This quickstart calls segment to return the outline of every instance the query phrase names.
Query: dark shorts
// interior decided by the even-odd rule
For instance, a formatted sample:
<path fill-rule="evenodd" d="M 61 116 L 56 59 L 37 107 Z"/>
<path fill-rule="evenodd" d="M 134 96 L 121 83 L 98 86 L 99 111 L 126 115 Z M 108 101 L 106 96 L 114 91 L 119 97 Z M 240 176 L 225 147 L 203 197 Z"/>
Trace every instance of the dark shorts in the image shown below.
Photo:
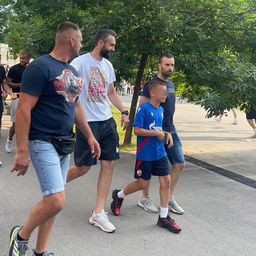
<path fill-rule="evenodd" d="M 170 148 L 169 149 L 167 145 L 165 145 L 165 149 L 167 154 L 167 156 L 169 160 L 172 165 L 177 164 L 185 163 L 183 162 L 185 161 L 184 156 L 182 144 L 176 131 L 175 131 L 171 133 L 173 140 L 173 146 Z"/>
<path fill-rule="evenodd" d="M 252 110 L 246 113 L 246 119 L 256 119 L 256 109 Z"/>
<path fill-rule="evenodd" d="M 151 179 L 151 175 L 158 176 L 166 176 L 170 174 L 170 169 L 169 162 L 167 157 L 166 157 L 161 158 L 161 159 L 153 161 L 148 161 L 136 160 L 135 169 L 134 178 L 138 179 L 149 180 Z"/>
<path fill-rule="evenodd" d="M 101 153 L 100 160 L 108 160 L 110 161 L 119 159 L 119 138 L 116 127 L 116 124 L 113 118 L 111 118 L 105 121 L 89 122 L 89 125 L 96 139 L 99 143 L 101 148 Z M 76 131 L 76 139 L 77 139 L 74 151 L 74 160 L 76 166 L 92 166 L 97 164 L 97 160 L 94 158 L 92 154 L 86 138 L 78 128 Z"/>

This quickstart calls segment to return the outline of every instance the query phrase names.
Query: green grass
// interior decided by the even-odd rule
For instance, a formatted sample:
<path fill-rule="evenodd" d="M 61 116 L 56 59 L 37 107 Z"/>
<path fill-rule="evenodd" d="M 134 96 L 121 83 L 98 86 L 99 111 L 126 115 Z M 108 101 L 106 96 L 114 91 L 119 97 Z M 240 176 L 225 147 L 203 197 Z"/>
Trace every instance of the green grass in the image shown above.
<path fill-rule="evenodd" d="M 125 132 L 121 127 L 120 121 L 121 119 L 121 115 L 119 111 L 112 105 L 111 106 L 111 110 L 113 114 L 113 118 L 115 119 L 117 126 L 117 131 L 119 135 L 120 149 L 121 152 L 124 152 L 135 153 L 136 149 L 136 137 L 133 132 L 132 138 L 132 142 L 131 145 L 122 145 L 124 140 Z"/>

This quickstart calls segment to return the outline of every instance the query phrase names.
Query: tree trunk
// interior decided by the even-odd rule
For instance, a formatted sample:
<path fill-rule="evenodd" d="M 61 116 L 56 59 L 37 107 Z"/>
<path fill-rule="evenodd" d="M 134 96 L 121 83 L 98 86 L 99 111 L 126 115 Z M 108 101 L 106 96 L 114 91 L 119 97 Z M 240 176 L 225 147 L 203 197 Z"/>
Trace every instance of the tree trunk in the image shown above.
<path fill-rule="evenodd" d="M 123 144 L 126 145 L 132 144 L 131 143 L 133 127 L 132 125 L 133 123 L 136 111 L 136 108 L 140 90 L 141 88 L 141 84 L 142 78 L 146 65 L 148 58 L 149 55 L 146 53 L 144 53 L 141 57 L 139 66 L 136 78 L 136 80 L 134 88 L 134 92 L 130 109 L 130 113 L 129 117 L 130 123 L 126 131 Z"/>

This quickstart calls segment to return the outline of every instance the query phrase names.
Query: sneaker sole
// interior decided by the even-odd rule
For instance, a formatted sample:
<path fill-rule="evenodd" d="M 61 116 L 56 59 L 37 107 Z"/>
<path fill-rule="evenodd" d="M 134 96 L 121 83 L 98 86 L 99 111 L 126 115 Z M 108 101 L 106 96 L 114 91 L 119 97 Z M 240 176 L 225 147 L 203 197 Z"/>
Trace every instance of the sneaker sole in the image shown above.
<path fill-rule="evenodd" d="M 162 228 L 166 229 L 171 232 L 177 234 L 181 232 L 181 228 L 180 230 L 169 228 L 166 227 L 161 225 L 162 224 L 157 223 L 157 227 L 158 226 Z"/>
<path fill-rule="evenodd" d="M 89 222 L 91 225 L 98 227 L 103 231 L 109 233 L 114 233 L 115 231 L 115 229 L 111 231 L 106 229 L 105 228 L 94 221 L 93 222 L 92 217 L 90 217 Z"/>
<path fill-rule="evenodd" d="M 144 206 L 144 205 L 140 203 L 140 201 L 137 203 L 139 204 L 137 205 L 146 211 L 150 213 L 157 213 L 160 211 L 156 210 L 158 211 L 154 211 L 150 210 Z"/>
<path fill-rule="evenodd" d="M 14 232 L 16 229 L 20 229 L 22 227 L 18 226 L 14 226 L 11 231 L 10 234 L 10 245 L 9 245 L 10 247 L 9 252 L 9 256 L 13 256 L 13 255 L 12 251 L 13 253 L 14 243 Z"/>

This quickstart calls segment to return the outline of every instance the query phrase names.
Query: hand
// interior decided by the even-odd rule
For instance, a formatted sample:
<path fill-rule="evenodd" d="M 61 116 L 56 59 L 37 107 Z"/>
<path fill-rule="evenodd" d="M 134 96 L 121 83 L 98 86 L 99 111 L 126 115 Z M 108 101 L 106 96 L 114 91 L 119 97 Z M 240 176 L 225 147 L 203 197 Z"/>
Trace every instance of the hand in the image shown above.
<path fill-rule="evenodd" d="M 122 130 L 126 130 L 130 122 L 129 119 L 128 115 L 123 114 L 122 116 L 121 114 L 121 127 L 124 129 Z"/>
<path fill-rule="evenodd" d="M 15 154 L 13 166 L 11 170 L 11 172 L 15 172 L 14 171 L 18 172 L 17 176 L 24 176 L 27 171 L 29 164 L 29 156 L 27 151 L 25 151 L 21 152 L 17 151 L 16 156 Z"/>
<path fill-rule="evenodd" d="M 92 155 L 93 153 L 93 158 L 96 158 L 98 160 L 101 154 L 101 149 L 99 144 L 95 138 L 96 137 L 92 136 L 88 138 L 88 143 L 90 147 L 91 151 Z"/>
<path fill-rule="evenodd" d="M 165 132 L 166 143 L 168 146 L 168 148 L 171 148 L 173 145 L 173 139 L 171 134 L 167 132 Z"/>
<path fill-rule="evenodd" d="M 17 98 L 17 94 L 15 93 L 11 93 L 10 96 L 12 100 L 16 99 Z"/>
<path fill-rule="evenodd" d="M 156 133 L 157 138 L 161 141 L 165 138 L 165 133 L 163 131 L 157 130 L 156 131 L 157 135 Z"/>

